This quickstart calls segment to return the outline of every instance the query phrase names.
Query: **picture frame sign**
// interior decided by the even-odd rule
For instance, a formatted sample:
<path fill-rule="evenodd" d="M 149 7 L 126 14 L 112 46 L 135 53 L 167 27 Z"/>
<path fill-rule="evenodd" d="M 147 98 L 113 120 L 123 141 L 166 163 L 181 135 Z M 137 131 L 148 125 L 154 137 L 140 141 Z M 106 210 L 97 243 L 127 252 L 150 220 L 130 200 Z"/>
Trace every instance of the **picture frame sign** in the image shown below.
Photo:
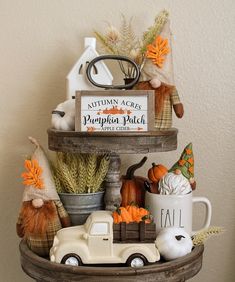
<path fill-rule="evenodd" d="M 154 130 L 154 118 L 155 114 L 154 110 L 155 106 L 154 91 L 150 90 L 106 90 L 104 91 L 77 91 L 76 96 L 75 131 L 88 132 L 141 132 Z"/>

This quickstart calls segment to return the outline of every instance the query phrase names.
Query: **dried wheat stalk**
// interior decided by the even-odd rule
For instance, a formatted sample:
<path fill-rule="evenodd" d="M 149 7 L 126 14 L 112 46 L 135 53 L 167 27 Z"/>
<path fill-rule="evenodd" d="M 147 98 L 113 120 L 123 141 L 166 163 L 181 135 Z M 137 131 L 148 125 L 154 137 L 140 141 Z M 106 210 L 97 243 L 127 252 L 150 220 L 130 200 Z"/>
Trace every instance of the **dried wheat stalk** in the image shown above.
<path fill-rule="evenodd" d="M 215 235 L 219 235 L 219 234 L 224 232 L 224 229 L 222 227 L 212 226 L 207 229 L 201 231 L 195 234 L 192 239 L 193 241 L 193 245 L 196 246 L 204 244 L 205 241 L 209 238 Z"/>

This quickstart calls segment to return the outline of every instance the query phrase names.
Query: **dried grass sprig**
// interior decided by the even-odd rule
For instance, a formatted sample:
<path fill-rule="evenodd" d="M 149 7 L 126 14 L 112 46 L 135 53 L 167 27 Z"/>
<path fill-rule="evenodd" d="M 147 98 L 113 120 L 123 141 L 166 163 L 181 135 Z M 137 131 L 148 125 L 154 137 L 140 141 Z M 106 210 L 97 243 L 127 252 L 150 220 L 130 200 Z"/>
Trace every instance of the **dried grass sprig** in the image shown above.
<path fill-rule="evenodd" d="M 60 180 L 57 174 L 57 170 L 53 162 L 51 160 L 50 162 L 50 166 L 52 174 L 53 179 L 56 187 L 57 192 L 59 193 L 63 193 L 65 192 L 62 185 L 61 184 Z"/>
<path fill-rule="evenodd" d="M 58 174 L 57 174 L 61 182 L 67 193 L 76 193 L 77 189 L 77 186 L 76 181 L 71 174 L 69 166 L 65 163 L 59 160 L 58 160 L 57 164 L 58 162 L 57 170 Z"/>
<path fill-rule="evenodd" d="M 96 184 L 94 180 L 95 180 L 96 168 L 97 155 L 93 154 L 88 154 L 86 158 L 86 167 L 87 177 L 86 184 L 88 192 L 88 193 L 92 193 Z"/>
<path fill-rule="evenodd" d="M 212 226 L 207 229 L 201 231 L 197 233 L 192 237 L 194 247 L 195 246 L 202 245 L 206 240 L 215 235 L 218 235 L 224 232 L 225 231 L 224 228 L 215 226 Z"/>
<path fill-rule="evenodd" d="M 138 49 L 138 41 L 134 32 L 132 25 L 132 18 L 128 21 L 124 15 L 122 13 L 121 18 L 122 16 L 120 31 L 120 40 L 118 43 L 118 50 L 119 54 L 121 54 L 125 56 L 130 56 L 131 51 L 134 50 Z"/>
<path fill-rule="evenodd" d="M 82 154 L 78 155 L 78 180 L 79 184 L 78 186 L 79 192 L 77 193 L 85 193 L 87 192 L 86 189 L 87 174 L 86 173 L 86 163 L 85 158 Z"/>
<path fill-rule="evenodd" d="M 113 47 L 111 42 L 108 41 L 106 37 L 99 32 L 98 31 L 94 31 L 94 33 L 97 39 L 101 44 L 105 51 L 106 51 L 110 54 L 116 54 L 116 52 Z"/>
<path fill-rule="evenodd" d="M 77 159 L 76 154 L 67 153 L 67 159 L 66 164 L 69 166 L 70 172 L 71 177 L 75 180 L 76 186 L 76 188 L 79 184 L 79 176 L 78 167 L 78 163 Z"/>
<path fill-rule="evenodd" d="M 112 54 L 125 56 L 129 57 L 135 61 L 141 70 L 144 64 L 147 47 L 149 44 L 153 43 L 154 39 L 159 35 L 168 19 L 169 14 L 165 9 L 156 16 L 154 24 L 143 34 L 142 39 L 137 38 L 136 34 L 135 34 L 132 22 L 132 17 L 128 21 L 122 13 L 121 18 L 121 23 L 119 29 L 115 27 L 108 23 L 108 27 L 106 32 L 102 33 L 97 31 L 94 31 L 95 36 L 100 43 L 105 52 Z M 135 68 L 129 64 L 125 64 L 121 61 L 119 61 L 119 65 L 121 70 L 125 76 L 125 78 L 133 78 L 135 75 Z"/>
<path fill-rule="evenodd" d="M 168 11 L 164 10 L 163 9 L 156 17 L 153 26 L 149 27 L 147 31 L 143 34 L 142 42 L 141 53 L 145 53 L 147 49 L 147 46 L 153 42 L 156 37 L 156 36 L 160 34 L 164 26 L 168 20 L 169 15 Z"/>
<path fill-rule="evenodd" d="M 97 187 L 101 187 L 100 188 L 101 191 L 102 189 L 101 185 L 104 180 L 108 170 L 109 169 L 110 159 L 109 155 L 105 155 L 101 158 L 100 163 L 95 176 L 96 182 Z"/>
<path fill-rule="evenodd" d="M 55 183 L 57 191 L 61 193 L 74 193 L 78 194 L 85 193 L 91 193 L 101 191 L 102 189 L 101 185 L 107 173 L 109 166 L 109 156 L 107 155 L 100 156 L 93 154 L 79 154 L 63 153 L 59 152 L 56 156 L 55 164 L 51 164 L 51 168 Z"/>

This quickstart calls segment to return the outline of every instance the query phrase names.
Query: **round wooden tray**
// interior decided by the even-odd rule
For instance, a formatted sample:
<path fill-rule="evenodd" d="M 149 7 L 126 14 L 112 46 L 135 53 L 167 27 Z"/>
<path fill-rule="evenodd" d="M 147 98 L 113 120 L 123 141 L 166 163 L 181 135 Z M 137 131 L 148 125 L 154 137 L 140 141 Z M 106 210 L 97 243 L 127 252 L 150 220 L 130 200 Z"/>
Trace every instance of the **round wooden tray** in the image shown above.
<path fill-rule="evenodd" d="M 142 154 L 157 152 L 162 152 L 174 150 L 177 148 L 177 136 L 178 130 L 174 128 L 167 130 L 160 130 L 145 132 L 93 132 L 93 133 L 69 131 L 59 131 L 52 129 L 48 129 L 48 145 L 50 150 L 56 151 L 80 153 L 107 153 L 114 152 L 117 154 Z"/>
<path fill-rule="evenodd" d="M 202 260 L 204 248 L 203 246 L 195 247 L 191 253 L 183 257 L 170 262 L 160 262 L 146 266 L 142 268 L 134 269 L 130 267 L 120 266 L 122 267 L 112 266 L 95 266 L 81 266 L 77 267 L 64 265 L 53 263 L 46 259 L 38 256 L 31 251 L 24 240 L 22 240 L 19 247 L 21 255 L 21 266 L 25 273 L 37 281 L 46 282 L 71 282 L 75 281 L 98 282 L 113 282 L 117 281 L 134 282 L 146 281 L 150 282 L 154 282 L 158 281 L 163 282 L 177 282 L 184 281 L 196 275 L 200 270 L 202 266 Z"/>

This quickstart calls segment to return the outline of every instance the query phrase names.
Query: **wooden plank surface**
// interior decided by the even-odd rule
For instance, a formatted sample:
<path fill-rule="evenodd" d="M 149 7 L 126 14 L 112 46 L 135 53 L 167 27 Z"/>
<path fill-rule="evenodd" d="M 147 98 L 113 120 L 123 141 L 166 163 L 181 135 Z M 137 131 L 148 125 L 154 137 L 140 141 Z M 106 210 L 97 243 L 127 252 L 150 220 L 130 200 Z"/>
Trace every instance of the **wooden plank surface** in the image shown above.
<path fill-rule="evenodd" d="M 142 221 L 143 222 L 137 223 L 135 222 L 127 224 L 124 222 L 122 222 L 118 224 L 113 224 L 113 233 L 114 237 L 113 239 L 115 243 L 120 242 L 118 241 L 127 242 L 131 242 L 140 243 L 138 242 L 145 243 L 154 243 L 155 240 L 157 235 L 156 232 L 156 227 L 155 223 L 150 223 L 148 224 Z"/>
<path fill-rule="evenodd" d="M 202 264 L 202 259 L 204 248 L 203 246 L 195 247 L 191 253 L 183 257 L 170 262 L 166 262 L 160 261 L 160 262 L 148 265 L 142 268 L 134 269 L 130 267 L 120 266 L 81 266 L 77 267 L 73 266 L 63 265 L 51 262 L 47 259 L 39 257 L 30 250 L 24 240 L 22 240 L 19 247 L 21 256 L 21 265 L 24 272 L 37 281 L 46 282 L 63 282 L 68 281 L 72 282 L 76 281 L 93 282 L 109 282 L 111 281 L 116 282 L 120 281 L 127 282 L 139 282 L 143 281 L 154 282 L 175 282 L 184 281 L 196 275 L 200 271 Z"/>
<path fill-rule="evenodd" d="M 114 152 L 118 154 L 141 154 L 157 152 L 171 151 L 177 149 L 177 136 L 178 130 L 174 128 L 171 129 L 160 131 L 159 130 L 147 132 L 124 132 L 120 133 L 114 132 L 96 132 L 92 133 L 69 131 L 59 131 L 52 129 L 48 129 L 48 145 L 50 150 L 77 153 L 107 153 Z"/>

